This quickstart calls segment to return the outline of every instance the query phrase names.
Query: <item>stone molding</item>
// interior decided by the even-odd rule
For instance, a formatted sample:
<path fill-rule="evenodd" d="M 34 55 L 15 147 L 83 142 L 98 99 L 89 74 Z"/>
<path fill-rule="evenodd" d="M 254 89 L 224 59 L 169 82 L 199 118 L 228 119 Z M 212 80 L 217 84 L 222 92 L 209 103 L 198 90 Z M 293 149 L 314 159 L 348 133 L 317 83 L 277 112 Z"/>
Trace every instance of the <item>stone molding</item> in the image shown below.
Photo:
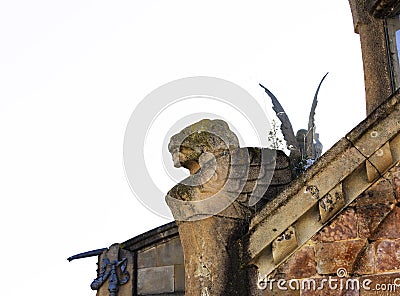
<path fill-rule="evenodd" d="M 352 201 L 376 182 L 383 174 L 400 161 L 400 94 L 396 93 L 373 112 L 368 117 L 337 143 L 327 152 L 309 169 L 295 180 L 251 220 L 249 233 L 243 238 L 242 243 L 247 246 L 244 263 L 256 265 L 259 270 L 259 278 L 264 279 L 297 250 L 334 217 L 349 205 Z M 288 231 L 292 232 L 292 236 L 287 236 Z"/>
<path fill-rule="evenodd" d="M 171 238 L 179 236 L 178 229 L 175 221 L 171 222 L 146 232 L 130 239 L 120 244 L 120 248 L 131 251 L 135 251 L 143 249 L 151 245 L 153 245 L 159 242 L 167 240 Z"/>
<path fill-rule="evenodd" d="M 399 13 L 400 11 L 400 1 L 396 0 L 370 0 L 366 1 L 366 10 L 373 16 L 379 18 L 391 17 Z"/>

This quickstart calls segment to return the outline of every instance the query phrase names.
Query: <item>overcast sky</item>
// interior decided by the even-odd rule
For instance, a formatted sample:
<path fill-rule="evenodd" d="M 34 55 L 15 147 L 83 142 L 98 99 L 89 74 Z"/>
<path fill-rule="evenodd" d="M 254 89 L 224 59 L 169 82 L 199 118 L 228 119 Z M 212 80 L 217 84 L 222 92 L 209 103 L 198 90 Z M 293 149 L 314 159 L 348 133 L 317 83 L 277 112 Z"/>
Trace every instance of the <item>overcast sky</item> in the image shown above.
<path fill-rule="evenodd" d="M 361 56 L 358 35 L 354 34 L 351 15 L 347 0 L 325 1 L 318 0 L 298 1 L 187 1 L 87 1 L 16 0 L 0 2 L 0 195 L 3 203 L 0 219 L 2 230 L 1 256 L 2 295 L 95 295 L 89 285 L 96 276 L 96 257 L 69 262 L 65 258 L 80 252 L 110 246 L 168 222 L 144 208 L 131 191 L 124 173 L 122 150 L 125 130 L 130 116 L 139 102 L 156 88 L 175 79 L 200 75 L 218 77 L 235 83 L 251 93 L 273 119 L 273 113 L 269 100 L 257 83 L 262 82 L 278 97 L 292 121 L 295 130 L 306 126 L 313 95 L 320 80 L 326 72 L 330 72 L 320 91 L 316 119 L 318 132 L 326 150 L 366 117 Z M 164 171 L 150 165 L 147 170 L 161 183 L 167 176 Z M 157 127 L 180 120 L 171 114 L 170 121 L 155 123 L 153 133 L 165 136 Z M 197 104 L 185 106 L 188 114 L 197 112 Z M 161 148 L 157 148 L 151 158 L 160 159 Z M 219 109 L 211 106 L 206 112 L 218 113 Z M 243 145 L 256 145 L 250 141 Z M 239 125 L 235 128 L 244 134 Z"/>

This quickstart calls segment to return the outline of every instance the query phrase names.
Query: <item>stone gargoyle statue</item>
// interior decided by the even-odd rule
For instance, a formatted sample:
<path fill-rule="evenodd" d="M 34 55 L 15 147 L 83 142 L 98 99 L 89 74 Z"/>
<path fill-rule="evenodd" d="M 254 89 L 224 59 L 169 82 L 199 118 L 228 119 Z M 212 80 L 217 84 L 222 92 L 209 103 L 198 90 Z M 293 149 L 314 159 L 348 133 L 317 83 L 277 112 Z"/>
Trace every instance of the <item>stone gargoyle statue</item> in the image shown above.
<path fill-rule="evenodd" d="M 240 148 L 238 138 L 229 128 L 228 124 L 221 120 L 211 120 L 205 119 L 185 128 L 171 138 L 168 148 L 173 158 L 174 166 L 187 168 L 190 172 L 190 176 L 183 180 L 169 191 L 166 197 L 166 201 L 177 223 L 184 252 L 186 279 L 186 295 L 246 295 L 245 287 L 246 271 L 240 268 L 239 256 L 240 250 L 235 242 L 247 232 L 250 219 L 264 199 L 272 198 L 278 189 L 291 181 L 291 171 L 288 157 L 281 151 L 277 151 L 265 148 Z"/>
<path fill-rule="evenodd" d="M 190 176 L 171 189 L 167 196 L 166 201 L 172 210 L 176 220 L 196 220 L 205 218 L 209 216 L 222 215 L 236 218 L 243 217 L 250 217 L 252 211 L 257 203 L 264 195 L 272 179 L 276 163 L 277 154 L 282 158 L 286 158 L 281 151 L 277 151 L 265 148 L 240 148 L 238 138 L 229 128 L 228 124 L 221 120 L 212 120 L 204 119 L 186 128 L 171 138 L 168 149 L 172 155 L 175 167 L 184 167 L 190 171 Z"/>

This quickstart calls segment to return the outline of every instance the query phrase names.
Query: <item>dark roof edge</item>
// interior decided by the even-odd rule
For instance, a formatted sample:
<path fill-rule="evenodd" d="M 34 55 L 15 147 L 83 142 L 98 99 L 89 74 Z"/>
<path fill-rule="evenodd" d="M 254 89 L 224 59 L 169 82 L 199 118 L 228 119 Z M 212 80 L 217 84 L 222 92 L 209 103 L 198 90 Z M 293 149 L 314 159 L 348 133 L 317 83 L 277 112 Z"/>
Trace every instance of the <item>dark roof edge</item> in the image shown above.
<path fill-rule="evenodd" d="M 369 0 L 367 1 L 366 2 L 366 8 L 369 13 L 373 16 L 379 18 L 391 17 L 399 13 L 400 9 L 400 1 L 396 0 Z"/>
<path fill-rule="evenodd" d="M 178 235 L 178 229 L 175 221 L 168 223 L 148 231 L 130 239 L 120 244 L 120 248 L 131 250 L 129 251 L 134 251 L 145 248 L 158 242 Z"/>

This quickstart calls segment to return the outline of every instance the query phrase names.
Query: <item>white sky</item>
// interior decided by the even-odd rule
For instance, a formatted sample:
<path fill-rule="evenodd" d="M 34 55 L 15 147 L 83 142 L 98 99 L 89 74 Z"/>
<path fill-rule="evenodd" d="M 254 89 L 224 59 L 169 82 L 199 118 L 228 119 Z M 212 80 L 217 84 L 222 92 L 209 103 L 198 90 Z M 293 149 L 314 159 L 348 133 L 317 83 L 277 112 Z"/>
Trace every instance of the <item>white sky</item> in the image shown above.
<path fill-rule="evenodd" d="M 322 143 L 327 149 L 365 117 L 363 78 L 359 38 L 353 31 L 351 15 L 347 0 L 325 1 L 318 0 L 300 1 L 187 1 L 88 1 L 13 0 L 0 2 L 0 195 L 2 199 L 1 228 L 1 274 L 3 295 L 96 295 L 88 286 L 96 276 L 96 257 L 69 262 L 65 258 L 77 253 L 103 247 L 125 240 L 168 222 L 145 209 L 134 197 L 125 178 L 122 157 L 123 137 L 128 120 L 137 103 L 154 89 L 172 80 L 195 75 L 213 76 L 232 81 L 249 91 L 272 116 L 273 112 L 268 98 L 258 86 L 260 81 L 277 96 L 291 118 L 295 130 L 306 126 L 313 96 L 319 81 L 326 72 L 330 72 L 320 91 L 316 120 Z M 162 171 L 158 178 L 165 177 Z"/>

